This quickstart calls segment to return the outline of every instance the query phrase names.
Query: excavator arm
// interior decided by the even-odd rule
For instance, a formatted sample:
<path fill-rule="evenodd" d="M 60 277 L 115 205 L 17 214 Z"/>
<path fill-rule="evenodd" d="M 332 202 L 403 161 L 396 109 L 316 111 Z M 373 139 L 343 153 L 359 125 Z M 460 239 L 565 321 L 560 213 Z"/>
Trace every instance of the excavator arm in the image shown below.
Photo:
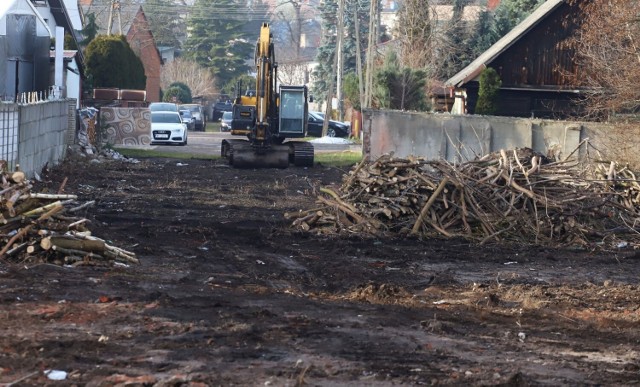
<path fill-rule="evenodd" d="M 274 97 L 275 81 L 274 77 L 276 69 L 270 30 L 269 26 L 265 23 L 261 28 L 260 36 L 256 46 L 256 53 L 255 57 L 256 73 L 256 124 L 255 141 L 266 141 L 269 130 L 269 118 L 273 116 L 273 110 L 276 102 Z"/>

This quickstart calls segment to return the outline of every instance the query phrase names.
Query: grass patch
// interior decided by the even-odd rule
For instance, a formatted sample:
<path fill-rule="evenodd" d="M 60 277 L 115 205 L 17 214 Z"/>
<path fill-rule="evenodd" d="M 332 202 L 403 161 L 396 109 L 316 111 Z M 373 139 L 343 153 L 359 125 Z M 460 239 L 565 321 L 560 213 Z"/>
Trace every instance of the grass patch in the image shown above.
<path fill-rule="evenodd" d="M 324 165 L 336 167 L 342 167 L 351 166 L 358 163 L 362 160 L 362 155 L 360 152 L 344 151 L 339 152 L 330 152 L 316 153 L 314 159 L 316 163 L 321 163 Z"/>
<path fill-rule="evenodd" d="M 220 121 L 216 121 L 212 122 L 207 122 L 205 126 L 205 132 L 220 132 L 220 125 L 221 125 Z"/>
<path fill-rule="evenodd" d="M 134 148 L 114 147 L 114 149 L 124 156 L 134 158 L 164 158 L 187 159 L 219 159 L 221 155 L 215 155 L 195 154 L 184 151 L 180 151 L 179 147 L 171 147 L 171 150 L 155 149 L 144 149 Z M 339 152 L 328 152 L 316 153 L 314 159 L 315 163 L 320 163 L 326 166 L 339 167 L 346 167 L 351 166 L 360 162 L 362 158 L 361 152 L 343 151 Z"/>
<path fill-rule="evenodd" d="M 220 155 L 215 155 L 195 154 L 184 151 L 174 150 L 149 149 L 125 148 L 115 147 L 113 148 L 123 155 L 132 158 L 167 158 L 190 159 L 217 159 L 221 157 Z"/>

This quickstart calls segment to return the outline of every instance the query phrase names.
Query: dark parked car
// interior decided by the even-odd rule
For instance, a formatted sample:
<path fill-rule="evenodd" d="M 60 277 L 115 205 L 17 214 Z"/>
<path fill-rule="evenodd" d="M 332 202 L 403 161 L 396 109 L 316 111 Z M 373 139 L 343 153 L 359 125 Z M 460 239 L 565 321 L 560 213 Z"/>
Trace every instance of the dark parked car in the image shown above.
<path fill-rule="evenodd" d="M 224 112 L 231 112 L 232 110 L 232 105 L 231 101 L 227 101 L 225 102 L 217 102 L 213 105 L 212 114 L 212 121 L 220 121 Z"/>
<path fill-rule="evenodd" d="M 180 115 L 183 121 L 187 126 L 188 131 L 189 130 L 195 130 L 195 119 L 189 110 L 185 109 L 181 109 L 180 111 Z"/>
<path fill-rule="evenodd" d="M 183 104 L 185 105 L 180 105 L 180 109 L 188 109 L 191 113 L 195 120 L 195 130 L 200 131 L 204 131 L 206 124 L 206 115 L 204 112 L 204 107 L 198 104 Z"/>
<path fill-rule="evenodd" d="M 308 125 L 307 132 L 309 136 L 318 137 L 322 137 L 322 129 L 324 121 L 323 114 L 318 112 L 309 112 L 308 117 Z M 327 137 L 341 137 L 346 138 L 350 136 L 351 129 L 349 125 L 339 121 L 329 120 L 327 132 Z"/>

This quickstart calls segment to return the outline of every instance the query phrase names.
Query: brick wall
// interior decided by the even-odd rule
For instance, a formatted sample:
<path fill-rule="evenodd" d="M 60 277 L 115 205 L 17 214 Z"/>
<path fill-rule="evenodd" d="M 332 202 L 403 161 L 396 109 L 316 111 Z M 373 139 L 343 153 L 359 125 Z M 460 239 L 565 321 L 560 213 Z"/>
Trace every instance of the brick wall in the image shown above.
<path fill-rule="evenodd" d="M 127 40 L 132 49 L 142 61 L 144 67 L 146 78 L 146 90 L 148 102 L 160 102 L 160 75 L 162 62 L 147 20 L 142 8 L 140 8 L 127 34 Z"/>

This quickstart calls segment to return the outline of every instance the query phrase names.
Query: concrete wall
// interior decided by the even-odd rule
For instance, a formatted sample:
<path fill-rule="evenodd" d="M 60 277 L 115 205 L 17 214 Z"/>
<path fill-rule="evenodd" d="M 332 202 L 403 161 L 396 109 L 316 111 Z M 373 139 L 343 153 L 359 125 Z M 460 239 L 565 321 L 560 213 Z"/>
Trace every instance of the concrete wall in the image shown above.
<path fill-rule="evenodd" d="M 35 172 L 39 172 L 45 164 L 54 165 L 61 161 L 65 156 L 67 145 L 71 145 L 74 141 L 76 125 L 75 100 L 57 100 L 28 105 L 21 105 L 10 103 L 0 103 L 0 159 L 8 162 L 8 166 L 11 171 L 18 165 L 31 178 Z"/>
<path fill-rule="evenodd" d="M 75 120 L 69 116 L 75 117 L 75 100 L 58 100 L 35 104 L 19 106 L 19 133 L 18 162 L 22 170 L 29 176 L 33 176 L 33 172 L 39 172 L 45 164 L 55 165 L 64 159 L 67 146 L 72 137 L 69 132 L 75 132 Z"/>
<path fill-rule="evenodd" d="M 443 158 L 451 162 L 463 162 L 502 149 L 510 149 L 528 147 L 547 155 L 561 158 L 570 154 L 588 134 L 597 135 L 607 126 L 603 124 L 519 118 L 469 115 L 463 116 L 444 114 L 417 113 L 383 110 L 370 110 L 365 112 L 363 128 L 363 153 L 372 160 L 392 151 L 397 157 L 420 156 L 429 159 Z"/>

